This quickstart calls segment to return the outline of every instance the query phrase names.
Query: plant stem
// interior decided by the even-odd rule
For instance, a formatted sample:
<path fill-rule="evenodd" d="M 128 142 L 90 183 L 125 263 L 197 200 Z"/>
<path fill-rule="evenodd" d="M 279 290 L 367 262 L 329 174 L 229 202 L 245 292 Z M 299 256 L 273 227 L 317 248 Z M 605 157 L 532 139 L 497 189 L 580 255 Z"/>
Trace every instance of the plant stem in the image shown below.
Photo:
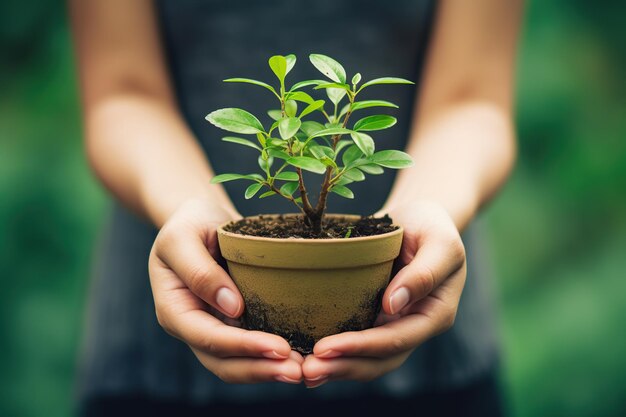
<path fill-rule="evenodd" d="M 267 184 L 270 189 L 278 194 L 278 195 L 282 196 L 290 201 L 298 207 L 299 211 L 304 215 L 306 216 L 306 213 L 302 207 L 297 203 L 296 199 L 293 198 L 293 196 L 282 194 L 278 188 L 274 185 Z"/>
<path fill-rule="evenodd" d="M 321 220 L 326 209 L 326 203 L 331 184 L 332 167 L 327 167 L 324 178 L 321 188 L 320 195 L 318 202 L 315 209 L 316 214 Z M 342 128 L 345 128 L 350 117 L 351 113 L 352 106 L 355 98 L 351 95 L 349 95 L 350 101 L 350 106 L 348 111 L 347 111 L 342 124 Z M 332 147 L 334 151 L 342 135 L 339 134 L 332 137 Z"/>

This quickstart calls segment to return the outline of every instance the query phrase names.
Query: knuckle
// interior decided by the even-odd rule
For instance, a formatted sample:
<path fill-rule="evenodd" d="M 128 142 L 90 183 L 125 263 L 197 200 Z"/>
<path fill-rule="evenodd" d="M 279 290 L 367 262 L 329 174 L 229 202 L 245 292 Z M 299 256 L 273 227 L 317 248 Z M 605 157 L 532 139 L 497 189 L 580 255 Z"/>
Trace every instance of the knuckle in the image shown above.
<path fill-rule="evenodd" d="M 188 285 L 195 293 L 200 293 L 204 291 L 207 287 L 210 282 L 210 278 L 213 274 L 214 270 L 214 266 L 211 264 L 206 265 L 198 265 L 191 268 L 189 272 L 187 277 Z"/>
<path fill-rule="evenodd" d="M 157 236 L 156 240 L 158 247 L 166 247 L 176 242 L 177 236 L 176 228 L 172 226 L 173 225 L 169 222 L 162 227 Z"/>
<path fill-rule="evenodd" d="M 214 356 L 218 356 L 218 357 L 222 355 L 222 349 L 216 344 L 214 339 L 209 337 L 205 337 L 201 340 L 200 345 L 202 351 L 209 355 Z"/>
<path fill-rule="evenodd" d="M 443 314 L 442 327 L 442 331 L 444 331 L 448 330 L 453 327 L 456 317 L 457 309 L 453 307 L 448 307 Z"/>
<path fill-rule="evenodd" d="M 466 257 L 466 252 L 465 247 L 461 239 L 457 236 L 448 243 L 449 252 L 451 257 L 457 262 L 459 267 L 461 266 L 464 261 Z"/>
<path fill-rule="evenodd" d="M 429 266 L 423 265 L 420 271 L 417 275 L 417 279 L 420 291 L 423 296 L 432 292 L 435 286 L 435 275 L 433 270 Z"/>
<path fill-rule="evenodd" d="M 401 336 L 397 336 L 392 339 L 390 346 L 391 353 L 397 353 L 402 352 L 406 350 L 408 345 L 406 338 Z"/>
<path fill-rule="evenodd" d="M 174 331 L 174 330 L 171 325 L 167 319 L 167 315 L 163 314 L 157 307 L 156 312 L 156 316 L 157 322 L 162 329 L 168 334 L 171 336 L 175 336 Z"/>

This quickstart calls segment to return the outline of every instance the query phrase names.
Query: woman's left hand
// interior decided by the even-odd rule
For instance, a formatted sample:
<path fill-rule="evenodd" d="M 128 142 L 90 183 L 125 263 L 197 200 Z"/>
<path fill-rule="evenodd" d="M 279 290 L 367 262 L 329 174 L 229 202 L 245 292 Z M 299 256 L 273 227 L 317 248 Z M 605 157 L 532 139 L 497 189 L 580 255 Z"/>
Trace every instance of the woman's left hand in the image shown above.
<path fill-rule="evenodd" d="M 420 202 L 397 207 L 388 212 L 394 222 L 405 227 L 401 251 L 396 263 L 399 271 L 391 281 L 383 296 L 381 313 L 377 321 L 377 327 L 360 331 L 342 333 L 323 338 L 315 345 L 313 354 L 308 356 L 302 366 L 305 383 L 308 387 L 315 387 L 331 380 L 349 380 L 368 381 L 381 376 L 399 367 L 417 347 L 427 340 L 447 330 L 453 325 L 466 276 L 466 263 L 465 250 L 457 228 L 447 212 L 438 203 Z"/>

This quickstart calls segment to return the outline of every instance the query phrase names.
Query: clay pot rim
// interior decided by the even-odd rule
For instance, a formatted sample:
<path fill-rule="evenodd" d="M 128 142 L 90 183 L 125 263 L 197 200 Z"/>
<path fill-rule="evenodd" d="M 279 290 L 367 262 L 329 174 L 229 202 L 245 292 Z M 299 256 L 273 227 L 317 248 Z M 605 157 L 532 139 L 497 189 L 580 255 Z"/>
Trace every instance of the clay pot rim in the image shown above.
<path fill-rule="evenodd" d="M 377 235 L 348 238 L 298 238 L 294 237 L 288 238 L 281 238 L 265 237 L 246 235 L 231 232 L 224 230 L 225 226 L 233 222 L 233 219 L 219 225 L 217 229 L 218 233 L 237 239 L 243 239 L 264 242 L 296 242 L 301 243 L 306 242 L 309 244 L 320 245 L 333 243 L 340 244 L 354 243 L 382 239 L 387 239 L 398 234 L 403 234 L 404 230 L 402 226 L 394 223 L 391 224 L 398 228 L 392 231 Z M 244 216 L 243 219 L 249 219 L 262 217 L 293 216 L 299 216 L 302 214 L 296 213 L 281 214 L 275 213 L 273 214 L 262 214 L 251 216 Z M 335 217 L 353 218 L 357 219 L 363 216 L 352 214 L 328 213 L 324 216 Z"/>

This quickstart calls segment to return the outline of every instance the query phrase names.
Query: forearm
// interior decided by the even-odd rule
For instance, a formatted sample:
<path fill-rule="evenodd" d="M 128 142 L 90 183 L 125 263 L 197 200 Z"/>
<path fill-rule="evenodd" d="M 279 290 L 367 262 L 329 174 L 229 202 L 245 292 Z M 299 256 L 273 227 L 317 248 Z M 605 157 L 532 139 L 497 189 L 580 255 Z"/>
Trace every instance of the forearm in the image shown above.
<path fill-rule="evenodd" d="M 201 149 L 178 113 L 169 102 L 139 92 L 115 93 L 90 104 L 85 110 L 86 138 L 87 155 L 96 174 L 110 191 L 126 205 L 147 218 L 159 228 L 181 203 L 191 198 L 201 198 L 224 207 L 228 210 L 235 211 L 223 188 L 209 183 L 212 171 Z"/>
<path fill-rule="evenodd" d="M 437 110 L 424 112 L 416 117 L 419 122 L 411 134 L 407 151 L 414 159 L 416 165 L 399 173 L 391 194 L 385 205 L 385 210 L 392 210 L 394 206 L 409 202 L 423 200 L 437 202 L 445 208 L 453 219 L 459 230 L 463 230 L 469 223 L 483 204 L 491 198 L 505 181 L 514 164 L 516 149 L 514 133 L 509 112 L 486 101 L 465 99 L 442 106 Z"/>

